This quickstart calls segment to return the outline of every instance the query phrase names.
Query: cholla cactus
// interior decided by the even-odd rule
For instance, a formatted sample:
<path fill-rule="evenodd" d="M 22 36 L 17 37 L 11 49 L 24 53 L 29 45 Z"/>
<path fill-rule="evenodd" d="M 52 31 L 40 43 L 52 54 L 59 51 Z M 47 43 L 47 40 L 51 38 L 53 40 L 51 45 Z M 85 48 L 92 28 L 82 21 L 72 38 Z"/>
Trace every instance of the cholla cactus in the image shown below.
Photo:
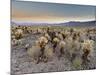
<path fill-rule="evenodd" d="M 38 32 L 39 34 L 42 33 L 42 29 L 40 28 L 38 28 L 37 30 L 37 34 Z"/>
<path fill-rule="evenodd" d="M 84 44 L 83 42 L 82 47 L 83 53 L 82 58 L 83 60 L 87 60 L 88 56 L 90 53 L 91 51 L 92 53 L 94 41 L 90 40 L 84 40 Z"/>
<path fill-rule="evenodd" d="M 72 61 L 78 54 L 79 56 L 80 51 L 80 47 L 81 45 L 79 41 L 77 40 L 73 40 L 71 36 L 67 39 L 68 38 L 65 39 L 66 43 L 66 44 L 65 48 L 66 47 L 65 51 L 66 49 L 65 54 L 70 54 L 69 55 L 68 58 L 69 56 Z M 68 55 L 66 55 L 66 56 L 67 56 Z"/>
<path fill-rule="evenodd" d="M 56 33 L 56 37 L 60 39 L 61 40 L 63 40 L 63 37 L 61 33 Z"/>
<path fill-rule="evenodd" d="M 11 35 L 11 40 L 15 39 L 15 35 Z"/>
<path fill-rule="evenodd" d="M 12 39 L 11 43 L 13 46 L 20 45 L 22 44 L 22 40 L 18 39 L 20 40 L 14 39 Z"/>
<path fill-rule="evenodd" d="M 73 36 L 73 40 L 79 40 L 79 38 L 80 34 L 78 32 L 74 32 L 72 38 Z"/>
<path fill-rule="evenodd" d="M 41 48 L 45 46 L 48 42 L 48 39 L 45 37 L 43 36 L 39 38 L 38 41 L 39 45 Z"/>
<path fill-rule="evenodd" d="M 84 40 L 84 43 L 82 45 L 83 52 L 85 52 L 85 50 L 89 50 L 89 51 L 93 50 L 93 47 L 94 41 L 90 40 Z"/>
<path fill-rule="evenodd" d="M 60 41 L 59 46 L 62 48 L 64 48 L 66 44 L 64 41 Z"/>
<path fill-rule="evenodd" d="M 64 41 L 64 39 L 65 39 L 67 35 L 65 31 L 62 31 L 61 33 Z"/>
<path fill-rule="evenodd" d="M 51 39 L 48 33 L 45 33 L 44 36 L 45 37 L 50 41 Z"/>
<path fill-rule="evenodd" d="M 72 47 L 70 51 L 71 61 L 73 61 L 76 57 L 80 57 L 81 55 L 81 45 L 79 41 L 77 40 L 73 40 L 72 45 Z"/>
<path fill-rule="evenodd" d="M 38 63 L 43 60 L 44 57 L 44 54 L 47 54 L 47 55 L 45 55 L 46 57 L 51 55 L 49 55 L 50 54 L 50 51 L 49 50 L 47 51 L 47 49 L 45 50 L 45 47 L 48 42 L 47 38 L 42 36 L 42 37 L 41 37 L 35 42 L 35 45 L 32 46 L 33 47 L 28 50 L 28 54 L 29 54 L 29 56 L 33 57 L 33 59 L 37 60 L 37 63 Z M 48 52 L 49 51 L 49 53 Z M 47 51 L 47 52 L 46 51 Z M 47 53 L 48 53 L 48 54 Z"/>
<path fill-rule="evenodd" d="M 70 38 L 66 38 L 64 41 L 66 42 L 66 46 L 67 50 L 71 50 L 73 41 L 72 38 L 73 37 L 68 37 Z"/>
<path fill-rule="evenodd" d="M 56 36 L 53 40 L 53 52 L 55 52 L 55 49 L 60 41 Z"/>
<path fill-rule="evenodd" d="M 65 51 L 64 51 L 66 44 L 66 42 L 62 41 L 60 41 L 58 47 L 59 45 L 60 55 L 60 56 L 64 55 Z"/>
<path fill-rule="evenodd" d="M 48 62 L 47 61 L 52 59 L 53 57 L 53 50 L 52 46 L 51 46 L 47 44 L 45 47 L 44 54 L 45 57 L 44 62 Z"/>
<path fill-rule="evenodd" d="M 18 40 L 19 39 L 23 37 L 23 30 L 21 29 L 17 29 L 14 34 L 16 39 Z"/>
<path fill-rule="evenodd" d="M 60 40 L 56 37 L 53 39 L 53 42 L 55 42 L 59 43 Z"/>
<path fill-rule="evenodd" d="M 40 49 L 42 49 L 38 46 L 34 45 L 32 47 L 27 50 L 28 55 L 33 58 L 33 61 L 38 61 L 39 59 L 39 57 L 41 53 Z"/>

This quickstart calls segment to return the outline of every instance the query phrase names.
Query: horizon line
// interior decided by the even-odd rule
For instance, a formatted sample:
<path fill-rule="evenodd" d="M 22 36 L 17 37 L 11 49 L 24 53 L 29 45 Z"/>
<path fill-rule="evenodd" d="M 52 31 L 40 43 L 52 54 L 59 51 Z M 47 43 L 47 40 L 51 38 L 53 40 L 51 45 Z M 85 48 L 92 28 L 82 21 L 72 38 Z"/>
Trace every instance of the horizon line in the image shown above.
<path fill-rule="evenodd" d="M 39 22 L 27 21 L 17 21 L 11 20 L 11 22 L 18 23 L 29 23 L 40 24 L 40 23 L 47 24 L 57 24 L 61 23 L 74 22 L 88 22 L 95 21 L 97 20 L 92 20 L 80 21 L 76 20 L 78 21 L 70 21 L 58 22 Z"/>

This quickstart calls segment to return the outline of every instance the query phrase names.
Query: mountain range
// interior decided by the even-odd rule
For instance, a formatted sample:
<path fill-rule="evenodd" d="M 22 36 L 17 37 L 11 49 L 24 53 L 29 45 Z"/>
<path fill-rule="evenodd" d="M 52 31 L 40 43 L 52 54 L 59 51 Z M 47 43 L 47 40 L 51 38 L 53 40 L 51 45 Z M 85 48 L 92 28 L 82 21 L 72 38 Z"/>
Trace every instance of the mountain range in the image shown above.
<path fill-rule="evenodd" d="M 73 21 L 61 23 L 51 23 L 53 24 L 49 23 L 38 23 L 26 22 L 28 23 L 24 22 L 19 23 L 17 22 L 11 21 L 11 25 L 17 25 L 30 26 L 34 25 L 37 26 L 42 26 L 40 25 L 45 26 L 96 26 L 96 21 L 89 21 L 83 22 L 77 21 Z"/>

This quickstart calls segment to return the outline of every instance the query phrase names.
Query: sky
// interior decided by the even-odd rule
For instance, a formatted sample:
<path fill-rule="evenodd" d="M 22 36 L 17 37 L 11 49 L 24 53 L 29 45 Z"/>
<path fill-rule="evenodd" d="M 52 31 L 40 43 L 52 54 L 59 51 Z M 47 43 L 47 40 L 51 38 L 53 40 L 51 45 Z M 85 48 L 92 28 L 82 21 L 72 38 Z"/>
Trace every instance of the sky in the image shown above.
<path fill-rule="evenodd" d="M 12 1 L 12 3 L 11 7 L 12 5 L 11 9 L 12 7 L 11 12 L 11 17 L 13 21 L 22 22 L 28 22 L 43 23 L 58 23 L 62 22 L 77 21 L 88 21 L 95 20 L 96 18 L 96 6 L 84 5 L 79 5 L 65 4 L 49 3 L 33 2 L 25 1 L 27 2 L 23 1 Z"/>

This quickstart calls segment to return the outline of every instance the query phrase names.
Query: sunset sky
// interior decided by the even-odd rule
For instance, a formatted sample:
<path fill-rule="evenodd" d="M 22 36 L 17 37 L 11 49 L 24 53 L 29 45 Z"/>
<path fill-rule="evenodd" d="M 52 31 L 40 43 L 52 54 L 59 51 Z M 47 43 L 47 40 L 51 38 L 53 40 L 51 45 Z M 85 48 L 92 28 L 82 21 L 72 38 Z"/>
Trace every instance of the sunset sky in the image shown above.
<path fill-rule="evenodd" d="M 12 1 L 12 8 L 11 13 L 12 19 L 13 21 L 22 22 L 28 22 L 43 23 L 57 23 L 61 22 L 74 21 L 88 21 L 95 20 L 96 8 L 95 6 L 91 6 L 77 5 L 65 4 L 49 3 L 32 2 L 17 1 Z"/>

